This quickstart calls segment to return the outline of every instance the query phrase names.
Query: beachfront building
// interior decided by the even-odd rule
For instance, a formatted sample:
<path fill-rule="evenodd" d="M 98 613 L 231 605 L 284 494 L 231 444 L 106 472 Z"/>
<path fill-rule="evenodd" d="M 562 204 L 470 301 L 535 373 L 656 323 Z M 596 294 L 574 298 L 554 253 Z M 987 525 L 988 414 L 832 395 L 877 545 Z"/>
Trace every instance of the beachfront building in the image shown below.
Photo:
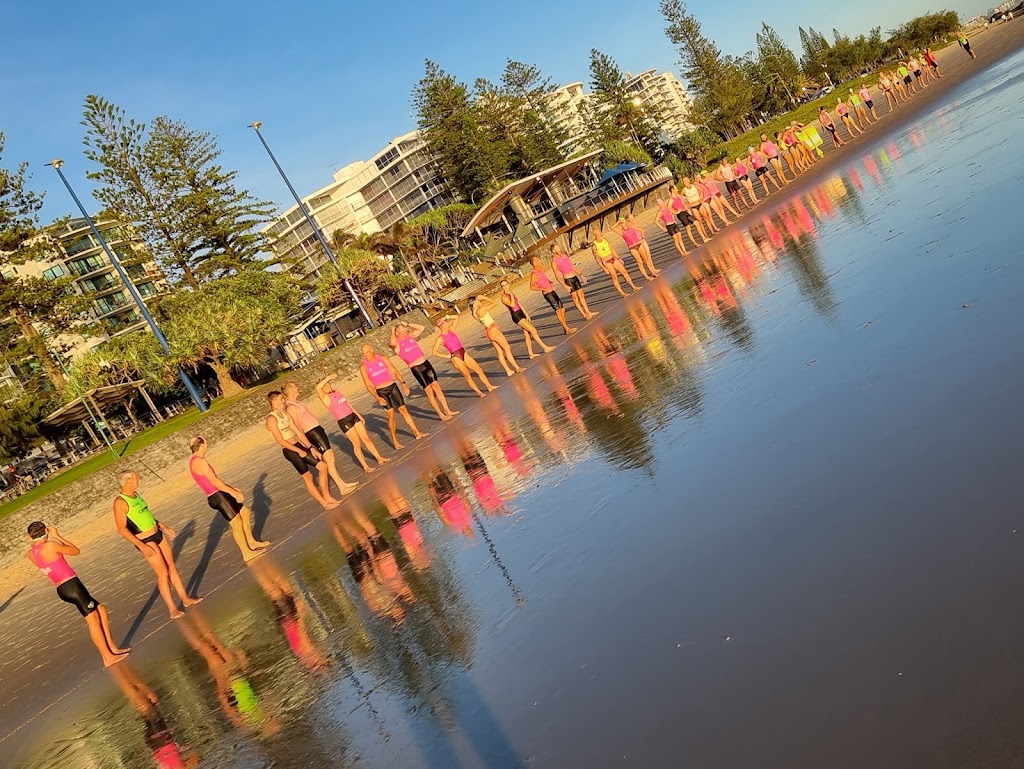
<path fill-rule="evenodd" d="M 626 73 L 626 90 L 642 100 L 644 106 L 658 117 L 658 126 L 670 140 L 675 140 L 681 135 L 696 128 L 690 121 L 692 109 L 692 100 L 681 82 L 670 72 L 657 73 L 655 68 L 639 74 Z"/>
<path fill-rule="evenodd" d="M 364 233 L 371 234 L 389 229 L 396 223 L 410 220 L 428 211 L 452 202 L 455 196 L 441 177 L 435 162 L 417 130 L 394 139 L 368 160 L 354 162 L 337 171 L 331 183 L 302 199 L 323 234 L 330 239 L 337 229 L 353 234 Z M 316 277 L 325 266 L 328 260 L 299 207 L 294 204 L 261 230 L 269 239 L 276 255 L 286 262 L 294 264 L 303 275 Z"/>

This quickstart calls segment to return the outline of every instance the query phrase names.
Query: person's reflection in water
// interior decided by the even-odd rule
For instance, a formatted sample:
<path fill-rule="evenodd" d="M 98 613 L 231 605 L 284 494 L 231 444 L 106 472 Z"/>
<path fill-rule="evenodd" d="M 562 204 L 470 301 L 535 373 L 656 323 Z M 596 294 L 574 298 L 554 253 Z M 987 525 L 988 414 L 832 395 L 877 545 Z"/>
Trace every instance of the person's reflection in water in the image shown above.
<path fill-rule="evenodd" d="M 495 398 L 486 403 L 487 422 L 491 429 L 495 441 L 501 450 L 508 465 L 521 477 L 525 478 L 533 470 L 533 465 L 523 454 L 518 442 L 513 433 L 505 409 Z"/>
<path fill-rule="evenodd" d="M 577 354 L 583 364 L 586 371 L 587 388 L 591 398 L 597 407 L 603 411 L 618 416 L 622 413 L 618 406 L 599 369 L 593 362 L 588 351 L 581 346 L 576 348 Z"/>
<path fill-rule="evenodd" d="M 402 493 L 393 475 L 390 475 L 377 486 L 381 502 L 385 505 L 390 519 L 396 530 L 399 539 L 412 567 L 420 571 L 430 565 L 431 555 L 415 517 L 410 502 Z"/>
<path fill-rule="evenodd" d="M 201 656 L 206 663 L 215 686 L 217 700 L 227 718 L 235 727 L 248 729 L 265 737 L 273 736 L 280 732 L 281 726 L 277 720 L 266 715 L 259 704 L 259 700 L 246 674 L 249 668 L 249 663 L 246 653 L 240 648 L 230 648 L 218 637 L 198 610 L 193 610 L 184 618 L 175 624 L 191 648 Z"/>
<path fill-rule="evenodd" d="M 472 484 L 474 493 L 482 509 L 489 514 L 494 514 L 504 509 L 505 501 L 500 494 L 483 458 L 469 439 L 462 435 L 457 441 L 458 450 L 465 470 Z"/>
<path fill-rule="evenodd" d="M 312 671 L 322 669 L 330 664 L 330 658 L 324 655 L 310 637 L 306 625 L 308 609 L 304 598 L 293 591 L 291 583 L 269 555 L 250 564 L 250 571 L 272 605 L 274 619 L 280 628 L 291 651 L 303 666 Z"/>
<path fill-rule="evenodd" d="M 565 456 L 565 444 L 564 437 L 551 423 L 532 383 L 525 377 L 520 377 L 514 384 L 516 390 L 530 419 L 536 427 L 552 454 L 556 456 Z"/>
<path fill-rule="evenodd" d="M 613 342 L 602 330 L 598 330 L 594 335 L 594 341 L 606 362 L 606 367 L 621 391 L 631 400 L 636 398 L 638 394 L 626 359 L 618 342 Z"/>
<path fill-rule="evenodd" d="M 669 332 L 674 343 L 680 349 L 696 342 L 697 338 L 690 320 L 681 306 L 676 296 L 669 286 L 662 284 L 655 293 L 655 298 L 667 324 Z"/>
<path fill-rule="evenodd" d="M 143 718 L 145 741 L 157 766 L 161 769 L 184 769 L 199 766 L 199 755 L 192 748 L 183 747 L 177 743 L 158 707 L 159 698 L 152 688 L 147 685 L 127 660 L 118 665 L 109 668 L 110 673 L 129 702 Z"/>
<path fill-rule="evenodd" d="M 443 523 L 449 528 L 469 538 L 473 537 L 472 519 L 469 504 L 450 476 L 438 463 L 434 469 L 428 472 L 424 477 L 428 492 L 436 513 Z M 436 458 L 432 459 L 436 463 Z"/>
<path fill-rule="evenodd" d="M 817 232 L 815 224 L 810 212 L 802 199 L 797 198 L 793 204 L 797 219 L 804 233 L 816 238 Z"/>
<path fill-rule="evenodd" d="M 629 314 L 633 324 L 638 340 L 646 340 L 657 335 L 657 325 L 645 304 L 633 304 L 629 306 Z"/>
<path fill-rule="evenodd" d="M 577 404 L 564 378 L 558 368 L 553 358 L 549 356 L 543 360 L 542 365 L 545 379 L 557 397 L 567 418 L 581 434 L 585 434 L 587 430 L 585 422 Z"/>
<path fill-rule="evenodd" d="M 333 524 L 334 535 L 344 553 L 354 580 L 359 589 L 365 604 L 372 612 L 397 624 L 404 622 L 407 607 L 415 602 L 415 594 L 402 574 L 390 543 L 376 528 L 358 505 L 356 500 L 346 505 L 349 509 L 336 515 Z"/>

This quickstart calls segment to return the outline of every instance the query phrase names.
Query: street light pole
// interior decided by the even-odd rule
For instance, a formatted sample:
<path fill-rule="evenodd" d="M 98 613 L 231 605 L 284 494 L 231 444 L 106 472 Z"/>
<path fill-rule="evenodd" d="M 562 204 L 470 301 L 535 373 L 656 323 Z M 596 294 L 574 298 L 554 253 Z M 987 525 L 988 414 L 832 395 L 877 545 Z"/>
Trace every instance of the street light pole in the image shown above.
<path fill-rule="evenodd" d="M 325 237 L 319 227 L 313 219 L 308 209 L 301 199 L 260 131 L 262 123 L 257 121 L 250 125 L 262 143 L 266 151 L 306 219 L 312 230 L 331 262 L 340 274 L 341 270 L 336 258 Z M 376 325 L 346 276 L 342 275 L 345 286 L 354 302 L 360 311 L 369 327 L 373 329 Z"/>
<path fill-rule="evenodd" d="M 103 237 L 71 186 L 61 169 L 64 163 L 62 159 L 55 159 L 48 164 L 54 168 L 87 223 L 92 233 L 97 239 L 153 333 L 165 353 L 170 352 L 167 340 L 159 326 L 150 313 L 136 287 L 125 271 L 118 258 Z M 180 379 L 195 404 L 201 412 L 207 412 L 207 407 L 196 387 L 183 369 L 179 366 L 178 371 Z"/>

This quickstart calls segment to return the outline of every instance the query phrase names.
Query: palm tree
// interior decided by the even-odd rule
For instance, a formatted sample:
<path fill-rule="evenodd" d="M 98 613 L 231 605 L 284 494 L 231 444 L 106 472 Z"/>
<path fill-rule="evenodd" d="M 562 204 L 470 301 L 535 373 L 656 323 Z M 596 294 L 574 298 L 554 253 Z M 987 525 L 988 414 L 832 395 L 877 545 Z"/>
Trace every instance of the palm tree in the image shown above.
<path fill-rule="evenodd" d="M 419 228 L 411 226 L 404 222 L 399 221 L 394 223 L 389 231 L 385 233 L 378 233 L 382 236 L 379 248 L 379 253 L 400 257 L 405 269 L 415 282 L 424 301 L 428 298 L 427 290 L 420 277 L 410 263 L 410 257 L 414 256 L 419 263 L 423 276 L 429 275 L 420 252 L 420 241 L 421 235 Z"/>
<path fill-rule="evenodd" d="M 376 253 L 382 253 L 381 246 L 385 244 L 387 237 L 386 233 L 380 232 L 369 234 L 364 232 L 354 233 L 340 229 L 336 229 L 331 236 L 331 247 L 340 250 L 346 248 L 355 248 Z"/>

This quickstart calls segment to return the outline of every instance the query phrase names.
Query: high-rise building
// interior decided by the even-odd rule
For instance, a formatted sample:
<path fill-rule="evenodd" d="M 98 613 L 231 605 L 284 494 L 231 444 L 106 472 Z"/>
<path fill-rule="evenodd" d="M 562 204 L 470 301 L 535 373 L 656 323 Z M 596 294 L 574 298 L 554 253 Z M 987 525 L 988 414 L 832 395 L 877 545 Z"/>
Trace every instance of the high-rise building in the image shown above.
<path fill-rule="evenodd" d="M 417 130 L 394 139 L 383 149 L 368 160 L 354 162 L 336 172 L 332 183 L 302 199 L 323 234 L 329 238 L 339 229 L 353 234 L 362 233 L 371 234 L 388 229 L 397 222 L 410 220 L 428 211 L 452 202 L 455 197 L 440 176 L 437 165 Z M 328 261 L 298 205 L 293 205 L 261 230 L 269 237 L 274 252 L 283 259 L 295 263 L 304 275 L 316 275 Z"/>
<path fill-rule="evenodd" d="M 576 155 L 591 149 L 581 111 L 582 107 L 593 97 L 583 91 L 584 85 L 581 81 L 558 87 L 545 95 L 544 99 L 550 119 L 565 136 L 561 148 L 567 157 Z"/>
<path fill-rule="evenodd" d="M 692 100 L 680 81 L 670 72 L 657 73 L 655 68 L 637 75 L 626 72 L 626 90 L 642 99 L 643 105 L 659 116 L 658 126 L 672 141 L 695 127 L 690 121 L 692 106 Z"/>

